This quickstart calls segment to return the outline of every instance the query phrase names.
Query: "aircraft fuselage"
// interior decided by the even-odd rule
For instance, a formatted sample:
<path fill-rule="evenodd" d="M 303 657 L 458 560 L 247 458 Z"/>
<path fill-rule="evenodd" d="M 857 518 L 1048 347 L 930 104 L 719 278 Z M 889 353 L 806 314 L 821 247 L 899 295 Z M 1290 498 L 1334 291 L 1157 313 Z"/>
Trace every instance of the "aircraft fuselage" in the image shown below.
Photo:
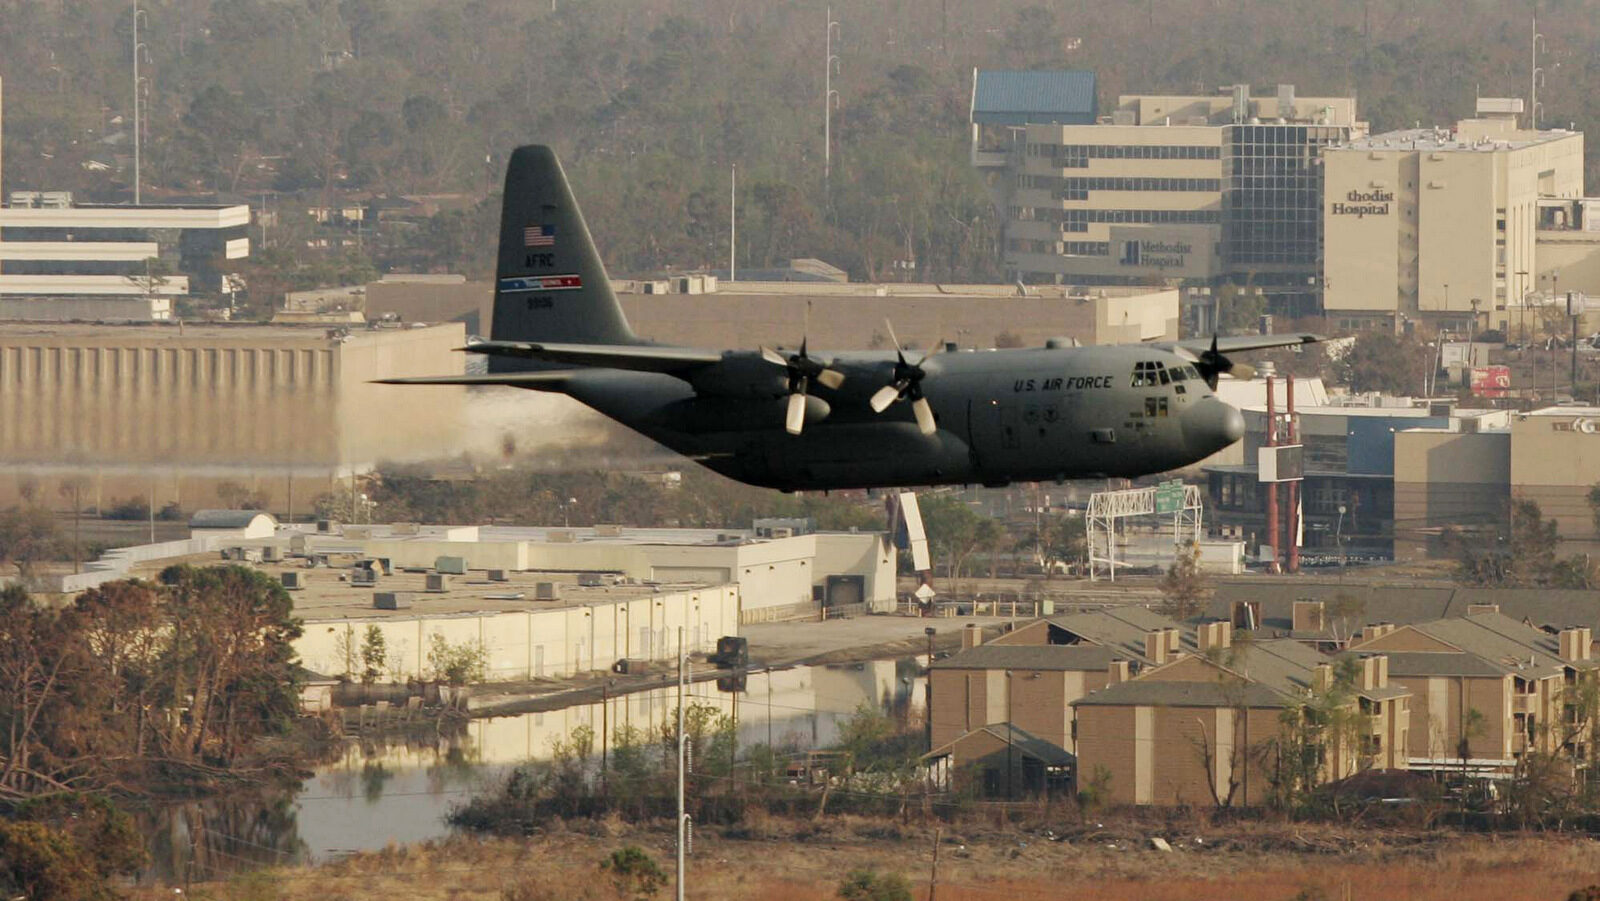
<path fill-rule="evenodd" d="M 733 479 L 787 491 L 950 484 L 982 484 L 1148 474 L 1191 464 L 1237 440 L 1243 428 L 1238 412 L 1219 401 L 1190 365 L 1167 350 L 1134 346 L 948 352 L 928 359 L 927 395 L 939 427 L 933 435 L 921 434 L 905 402 L 876 415 L 867 404 L 871 391 L 891 379 L 896 359 L 892 351 L 827 354 L 846 380 L 838 390 L 812 385 L 803 434 L 793 436 L 782 429 L 787 384 L 769 368 L 743 372 L 742 361 L 731 356 L 723 368 L 740 391 L 712 391 L 668 375 L 598 369 L 577 374 L 565 385 L 566 394 Z"/>

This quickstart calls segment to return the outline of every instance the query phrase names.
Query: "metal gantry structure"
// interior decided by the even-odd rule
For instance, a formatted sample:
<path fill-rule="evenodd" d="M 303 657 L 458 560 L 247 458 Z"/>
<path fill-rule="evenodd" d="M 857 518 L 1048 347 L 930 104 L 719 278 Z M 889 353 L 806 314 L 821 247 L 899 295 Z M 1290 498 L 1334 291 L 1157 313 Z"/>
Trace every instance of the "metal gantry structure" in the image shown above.
<path fill-rule="evenodd" d="M 1190 542 L 1198 543 L 1202 535 L 1203 505 L 1200 486 L 1169 482 L 1161 485 L 1143 488 L 1098 492 L 1091 495 L 1086 512 L 1086 530 L 1088 542 L 1090 578 L 1095 582 L 1103 573 L 1111 582 L 1116 579 L 1119 521 L 1136 516 L 1170 516 L 1175 551 Z M 1177 488 L 1181 488 L 1181 498 L 1177 496 Z"/>

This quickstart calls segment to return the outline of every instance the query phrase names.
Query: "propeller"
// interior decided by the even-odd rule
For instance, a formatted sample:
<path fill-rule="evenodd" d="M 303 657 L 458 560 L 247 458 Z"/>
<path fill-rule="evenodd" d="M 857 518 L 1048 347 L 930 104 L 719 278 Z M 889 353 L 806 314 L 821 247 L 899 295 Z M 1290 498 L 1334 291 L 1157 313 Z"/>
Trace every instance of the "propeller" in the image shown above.
<path fill-rule="evenodd" d="M 770 363 L 785 368 L 788 378 L 788 395 L 785 420 L 785 427 L 790 434 L 799 435 L 803 429 L 808 388 L 813 381 L 834 391 L 844 384 L 845 376 L 840 372 L 830 368 L 831 360 L 826 362 L 810 357 L 807 350 L 808 340 L 810 304 L 808 302 L 801 345 L 797 353 L 788 355 L 764 346 L 760 348 L 761 356 Z"/>
<path fill-rule="evenodd" d="M 931 407 L 922 390 L 921 383 L 927 374 L 923 366 L 931 356 L 943 349 L 944 343 L 941 339 L 915 363 L 910 363 L 906 358 L 891 323 L 886 318 L 885 323 L 896 349 L 897 358 L 891 382 L 874 393 L 869 402 L 874 413 L 881 413 L 898 400 L 909 400 L 920 431 L 925 435 L 933 435 L 938 428 Z"/>
<path fill-rule="evenodd" d="M 1234 374 L 1236 378 L 1249 379 L 1254 377 L 1256 369 L 1246 364 L 1238 363 L 1219 352 L 1217 336 L 1214 332 L 1211 347 L 1198 354 L 1181 347 L 1177 348 L 1177 355 L 1193 364 L 1211 389 L 1215 391 L 1220 374 Z"/>

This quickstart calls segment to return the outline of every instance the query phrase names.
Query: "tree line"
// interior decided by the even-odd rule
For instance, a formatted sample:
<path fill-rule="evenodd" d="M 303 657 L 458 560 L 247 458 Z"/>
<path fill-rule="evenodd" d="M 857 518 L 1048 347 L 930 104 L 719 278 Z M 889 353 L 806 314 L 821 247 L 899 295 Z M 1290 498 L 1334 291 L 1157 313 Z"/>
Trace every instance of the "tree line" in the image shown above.
<path fill-rule="evenodd" d="M 824 20 L 821 9 L 775 1 L 619 0 L 529 5 L 511 0 L 383 2 L 379 0 L 145 0 L 139 22 L 145 112 L 143 174 L 150 197 L 298 192 L 325 199 L 344 192 L 454 196 L 423 225 L 351 251 L 381 268 L 400 264 L 486 275 L 493 261 L 495 194 L 509 150 L 520 143 L 549 142 L 561 151 L 608 260 L 623 274 L 726 261 L 730 169 L 739 166 L 740 266 L 760 268 L 805 255 L 830 259 L 859 279 L 989 280 L 998 277 L 997 226 L 978 177 L 965 161 L 972 68 L 1083 68 L 1097 73 L 1102 108 L 1126 92 L 1209 92 L 1234 83 L 1294 83 L 1302 96 L 1357 95 L 1375 130 L 1448 122 L 1471 112 L 1474 94 L 1522 96 L 1528 82 L 1526 8 L 1464 0 L 1383 0 L 1337 5 L 1249 0 L 1224 5 L 950 0 L 840 0 L 833 4 L 836 106 L 827 151 L 823 141 Z M 0 0 L 0 60 L 6 60 L 5 188 L 68 189 L 95 201 L 127 198 L 131 173 L 88 166 L 129 151 L 133 6 L 108 0 L 69 4 Z M 1543 123 L 1587 128 L 1600 113 L 1600 98 L 1588 91 L 1600 29 L 1585 3 L 1557 0 L 1541 5 Z M 308 265 L 306 248 L 266 235 L 274 266 L 299 271 Z M 283 224 L 285 240 L 306 224 Z"/>

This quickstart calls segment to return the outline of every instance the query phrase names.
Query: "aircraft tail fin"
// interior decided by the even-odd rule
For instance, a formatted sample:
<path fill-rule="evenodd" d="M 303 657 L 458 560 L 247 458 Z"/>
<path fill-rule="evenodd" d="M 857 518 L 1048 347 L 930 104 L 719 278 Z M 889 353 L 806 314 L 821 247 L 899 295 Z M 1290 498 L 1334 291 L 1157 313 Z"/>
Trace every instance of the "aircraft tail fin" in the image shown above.
<path fill-rule="evenodd" d="M 641 343 L 628 325 L 561 166 L 552 149 L 541 144 L 516 148 L 508 164 L 502 210 L 495 296 L 490 336 L 494 340 L 620 345 Z M 491 358 L 490 372 L 513 371 L 543 368 L 539 361 Z"/>

